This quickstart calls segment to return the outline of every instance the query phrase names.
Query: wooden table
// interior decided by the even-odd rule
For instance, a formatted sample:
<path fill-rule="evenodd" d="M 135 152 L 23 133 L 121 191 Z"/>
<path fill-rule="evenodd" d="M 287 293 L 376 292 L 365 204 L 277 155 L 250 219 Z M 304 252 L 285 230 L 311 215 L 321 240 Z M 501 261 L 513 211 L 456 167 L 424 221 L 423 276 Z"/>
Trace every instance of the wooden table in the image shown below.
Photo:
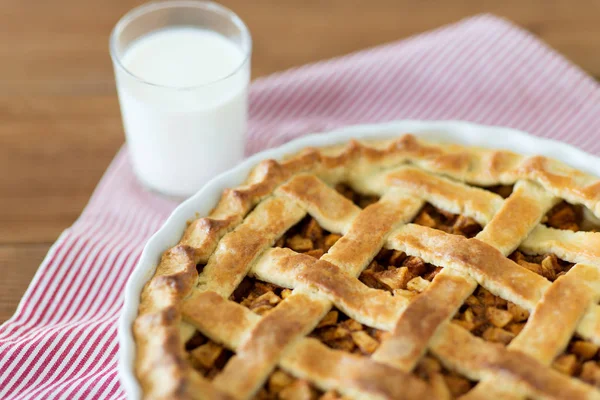
<path fill-rule="evenodd" d="M 74 0 L 39 1 L 25 0 L 5 0 L 0 17 L 0 191 L 0 323 L 10 317 L 52 242 L 77 218 L 102 174 L 123 141 L 123 135 L 108 48 L 108 34 L 121 15 L 142 2 L 135 0 L 78 1 Z M 342 54 L 411 35 L 478 13 L 488 11 L 509 18 L 537 35 L 595 77 L 600 77 L 600 0 L 555 0 L 506 0 L 499 2 L 474 1 L 362 0 L 222 0 L 247 22 L 254 39 L 253 76 L 257 77 L 293 66 Z"/>

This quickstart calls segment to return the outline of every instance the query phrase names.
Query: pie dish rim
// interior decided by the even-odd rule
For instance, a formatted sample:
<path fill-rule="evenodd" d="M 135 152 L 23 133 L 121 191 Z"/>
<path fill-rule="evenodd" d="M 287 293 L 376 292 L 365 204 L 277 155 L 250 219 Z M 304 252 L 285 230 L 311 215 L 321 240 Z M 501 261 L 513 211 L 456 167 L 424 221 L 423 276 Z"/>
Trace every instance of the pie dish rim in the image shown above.
<path fill-rule="evenodd" d="M 325 147 L 345 143 L 352 139 L 363 140 L 388 139 L 410 133 L 419 138 L 435 142 L 442 142 L 494 149 L 504 149 L 527 155 L 539 154 L 558 160 L 575 168 L 600 177 L 600 157 L 594 156 L 568 144 L 555 140 L 537 137 L 523 131 L 511 128 L 476 124 L 469 122 L 452 120 L 440 121 L 399 120 L 385 123 L 346 126 L 324 133 L 310 134 L 256 154 L 250 157 L 235 167 L 215 177 L 198 192 L 179 205 L 170 215 L 163 225 L 147 242 L 138 262 L 126 284 L 123 309 L 118 324 L 119 355 L 118 366 L 119 377 L 128 398 L 136 399 L 141 397 L 141 389 L 135 374 L 135 343 L 132 330 L 133 323 L 138 314 L 139 298 L 144 284 L 153 276 L 160 257 L 164 251 L 177 244 L 186 225 L 186 221 L 208 214 L 217 202 L 225 188 L 240 186 L 257 163 L 266 159 L 281 159 L 288 155 L 296 153 L 307 147 Z"/>

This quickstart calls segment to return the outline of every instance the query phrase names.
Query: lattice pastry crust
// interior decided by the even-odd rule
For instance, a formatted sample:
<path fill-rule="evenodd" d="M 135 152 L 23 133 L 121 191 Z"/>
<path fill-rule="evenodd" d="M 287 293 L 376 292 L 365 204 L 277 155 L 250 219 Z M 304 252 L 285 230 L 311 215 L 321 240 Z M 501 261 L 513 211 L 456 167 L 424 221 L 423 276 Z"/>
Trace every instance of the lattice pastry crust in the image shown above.
<path fill-rule="evenodd" d="M 322 398 L 401 399 L 447 398 L 450 394 L 433 379 L 427 382 L 413 372 L 425 359 L 436 358 L 444 368 L 478 384 L 462 398 L 600 398 L 595 386 L 552 369 L 574 335 L 593 352 L 600 343 L 600 233 L 555 229 L 542 224 L 547 212 L 562 200 L 585 208 L 589 219 L 600 218 L 600 180 L 549 158 L 446 144 L 427 143 L 407 134 L 394 140 L 361 143 L 353 141 L 344 146 L 306 150 L 281 162 L 270 160 L 259 163 L 242 187 L 226 190 L 210 215 L 191 222 L 178 245 L 164 253 L 153 278 L 144 286 L 134 332 L 137 347 L 136 372 L 145 398 L 247 399 L 256 396 L 275 370 L 329 393 Z M 460 314 L 478 286 L 530 317 L 507 347 L 484 340 L 469 332 L 467 312 Z M 405 256 L 438 267 L 430 281 L 421 278 L 410 281 L 419 294 L 404 290 L 387 291 L 370 287 L 358 279 L 382 249 L 394 249 Z M 370 355 L 353 354 L 332 348 L 309 335 L 325 317 L 330 319 L 332 306 L 360 325 L 383 332 L 377 347 L 366 333 L 353 334 Z M 340 235 L 320 258 L 275 245 L 279 238 L 308 215 L 323 229 Z M 196 332 L 236 353 L 210 380 L 194 369 L 183 346 Z M 278 305 L 261 315 L 234 301 L 232 296 L 246 276 L 287 289 Z M 412 222 L 427 202 L 443 212 L 457 214 L 484 228 L 472 239 Z M 555 254 L 559 259 L 575 264 L 553 281 L 527 268 L 528 264 L 506 257 L 516 250 L 529 254 Z M 377 201 L 362 209 L 333 188 L 342 182 L 358 193 L 379 197 Z M 515 185 L 507 199 L 484 188 L 496 185 Z M 490 318 L 502 325 L 508 311 L 494 309 Z M 463 320 L 450 322 L 459 313 Z"/>

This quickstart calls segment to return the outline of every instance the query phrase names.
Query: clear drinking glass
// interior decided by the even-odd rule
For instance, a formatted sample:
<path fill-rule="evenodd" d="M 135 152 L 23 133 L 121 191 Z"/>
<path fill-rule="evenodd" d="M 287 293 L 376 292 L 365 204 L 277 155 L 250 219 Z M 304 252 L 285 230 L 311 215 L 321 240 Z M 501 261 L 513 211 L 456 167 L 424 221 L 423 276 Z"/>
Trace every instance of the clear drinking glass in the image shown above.
<path fill-rule="evenodd" d="M 226 8 L 211 2 L 180 0 L 149 3 L 129 11 L 117 24 L 110 37 L 110 49 L 127 143 L 134 171 L 141 182 L 149 188 L 168 195 L 186 197 L 196 192 L 213 176 L 235 165 L 243 158 L 247 117 L 247 91 L 250 78 L 251 36 L 246 26 L 238 16 Z M 220 35 L 240 51 L 239 62 L 228 59 L 226 68 L 218 42 L 198 47 L 196 42 L 187 40 L 176 41 L 169 46 L 155 38 L 168 31 L 172 33 L 174 28 L 181 33 L 180 29 L 197 28 Z M 148 78 L 137 72 L 133 66 L 159 69 L 163 62 L 170 62 L 169 55 L 175 49 L 195 58 L 202 66 L 195 77 L 195 70 L 185 70 L 186 64 L 179 64 L 166 76 L 163 70 L 153 72 L 159 78 Z M 128 52 L 133 44 L 140 48 L 143 40 L 146 44 L 144 56 L 137 49 L 138 59 L 128 64 Z M 220 76 L 214 79 L 207 79 L 206 71 Z"/>

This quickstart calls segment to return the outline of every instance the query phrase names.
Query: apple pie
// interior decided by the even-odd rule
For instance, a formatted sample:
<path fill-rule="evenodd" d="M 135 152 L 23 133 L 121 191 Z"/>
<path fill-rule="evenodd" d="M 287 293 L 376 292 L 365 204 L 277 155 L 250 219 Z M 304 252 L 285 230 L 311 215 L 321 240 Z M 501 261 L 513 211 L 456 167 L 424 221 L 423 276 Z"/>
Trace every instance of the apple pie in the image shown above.
<path fill-rule="evenodd" d="M 520 155 L 509 151 L 427 142 L 407 134 L 392 140 L 349 143 L 328 148 L 309 148 L 282 161 L 268 160 L 258 164 L 241 187 L 226 190 L 210 214 L 190 222 L 179 243 L 164 253 L 152 279 L 145 285 L 133 329 L 136 345 L 136 373 L 144 398 L 151 399 L 499 399 L 600 399 L 600 233 L 595 232 L 600 214 L 600 180 L 547 157 Z"/>

